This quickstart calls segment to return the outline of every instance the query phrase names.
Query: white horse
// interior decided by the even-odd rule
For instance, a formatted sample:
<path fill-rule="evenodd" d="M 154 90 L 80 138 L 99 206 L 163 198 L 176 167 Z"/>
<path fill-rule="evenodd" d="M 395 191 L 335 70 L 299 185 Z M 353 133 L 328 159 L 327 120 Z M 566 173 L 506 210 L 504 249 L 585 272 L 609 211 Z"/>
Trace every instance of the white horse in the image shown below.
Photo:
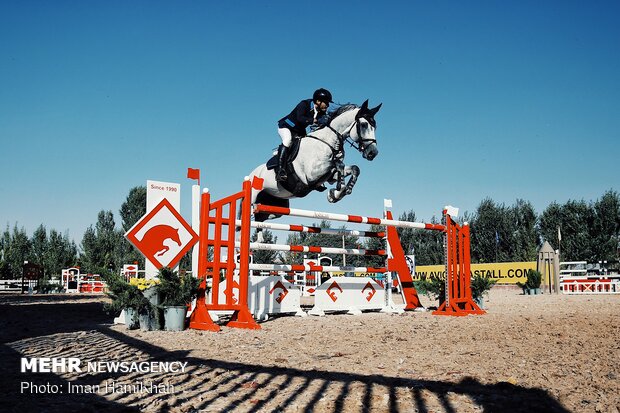
<path fill-rule="evenodd" d="M 375 137 L 376 123 L 374 117 L 382 105 L 369 109 L 367 100 L 360 106 L 349 104 L 339 107 L 330 117 L 329 124 L 300 139 L 298 154 L 288 167 L 288 175 L 294 177 L 282 183 L 277 181 L 275 168 L 267 167 L 271 162 L 259 165 L 250 175 L 250 179 L 255 176 L 264 179 L 263 190 L 252 190 L 252 204 L 260 203 L 268 205 L 289 207 L 289 199 L 303 197 L 313 190 L 325 190 L 324 183 L 336 184 L 336 188 L 330 189 L 327 196 L 329 202 L 334 203 L 351 193 L 361 170 L 355 165 L 344 165 L 344 145 L 347 141 L 362 154 L 363 158 L 371 161 L 378 155 L 377 142 Z M 277 217 L 273 215 L 257 214 L 255 218 L 258 222 Z"/>

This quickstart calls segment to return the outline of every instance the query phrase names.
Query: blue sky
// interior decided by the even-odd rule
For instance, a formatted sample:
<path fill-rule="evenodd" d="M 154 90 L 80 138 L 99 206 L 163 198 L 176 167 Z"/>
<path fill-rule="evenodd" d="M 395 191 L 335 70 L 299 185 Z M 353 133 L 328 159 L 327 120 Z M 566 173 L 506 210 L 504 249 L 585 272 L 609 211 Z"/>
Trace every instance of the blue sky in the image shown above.
<path fill-rule="evenodd" d="M 319 86 L 332 90 L 336 102 L 384 104 L 377 117 L 379 156 L 371 163 L 349 149 L 346 162 L 360 165 L 362 173 L 353 194 L 336 205 L 326 203 L 325 194 L 316 193 L 293 203 L 294 207 L 334 212 L 381 216 L 383 198 L 392 198 L 396 214 L 413 209 L 421 220 L 428 220 L 448 203 L 472 212 L 485 196 L 510 205 L 519 198 L 531 201 L 538 213 L 553 201 L 562 203 L 570 199 L 596 200 L 608 189 L 618 190 L 618 156 L 620 152 L 620 3 L 614 1 L 428 2 L 372 2 L 198 1 L 174 2 L 152 1 L 27 1 L 0 3 L 0 225 L 23 226 L 30 234 L 40 224 L 66 232 L 79 243 L 86 228 L 95 222 L 99 210 L 118 211 L 131 188 L 149 179 L 182 183 L 182 213 L 189 219 L 190 181 L 185 178 L 187 166 L 202 169 L 202 181 L 217 198 L 239 190 L 243 177 L 266 158 L 279 141 L 275 122 Z"/>

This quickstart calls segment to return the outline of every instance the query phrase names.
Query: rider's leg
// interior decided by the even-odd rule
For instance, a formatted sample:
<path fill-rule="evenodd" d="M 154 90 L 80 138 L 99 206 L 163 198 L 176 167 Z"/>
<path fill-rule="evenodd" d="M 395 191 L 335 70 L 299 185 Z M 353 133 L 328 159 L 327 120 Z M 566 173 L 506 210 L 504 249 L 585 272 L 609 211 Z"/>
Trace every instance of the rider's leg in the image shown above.
<path fill-rule="evenodd" d="M 286 128 L 279 128 L 278 132 L 282 140 L 283 145 L 279 147 L 278 152 L 278 166 L 276 172 L 276 181 L 284 181 L 288 178 L 286 172 L 285 167 L 285 163 L 288 153 L 288 149 L 292 142 L 292 137 L 291 130 Z"/>

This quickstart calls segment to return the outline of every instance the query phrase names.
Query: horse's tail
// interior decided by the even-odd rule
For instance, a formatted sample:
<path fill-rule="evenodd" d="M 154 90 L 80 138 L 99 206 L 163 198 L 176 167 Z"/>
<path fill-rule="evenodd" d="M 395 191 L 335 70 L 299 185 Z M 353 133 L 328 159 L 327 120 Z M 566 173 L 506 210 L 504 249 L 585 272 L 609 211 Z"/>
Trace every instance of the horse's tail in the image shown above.
<path fill-rule="evenodd" d="M 255 203 L 260 204 L 288 208 L 290 204 L 288 199 L 278 198 L 263 191 L 258 193 Z M 265 213 L 258 213 L 254 215 L 255 221 L 259 222 L 263 222 L 269 219 L 277 218 L 282 215 L 276 215 Z"/>

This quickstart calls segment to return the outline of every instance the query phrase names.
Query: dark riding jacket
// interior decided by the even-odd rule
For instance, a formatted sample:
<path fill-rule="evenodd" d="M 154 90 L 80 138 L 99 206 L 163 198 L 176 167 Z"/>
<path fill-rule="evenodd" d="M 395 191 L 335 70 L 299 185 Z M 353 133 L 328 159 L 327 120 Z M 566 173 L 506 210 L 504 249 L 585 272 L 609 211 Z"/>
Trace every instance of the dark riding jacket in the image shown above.
<path fill-rule="evenodd" d="M 307 127 L 313 124 L 314 120 L 314 110 L 315 106 L 312 99 L 307 99 L 301 101 L 293 110 L 292 112 L 278 121 L 278 128 L 289 128 L 295 136 L 305 136 Z M 317 119 L 323 117 L 326 113 L 317 110 Z"/>

